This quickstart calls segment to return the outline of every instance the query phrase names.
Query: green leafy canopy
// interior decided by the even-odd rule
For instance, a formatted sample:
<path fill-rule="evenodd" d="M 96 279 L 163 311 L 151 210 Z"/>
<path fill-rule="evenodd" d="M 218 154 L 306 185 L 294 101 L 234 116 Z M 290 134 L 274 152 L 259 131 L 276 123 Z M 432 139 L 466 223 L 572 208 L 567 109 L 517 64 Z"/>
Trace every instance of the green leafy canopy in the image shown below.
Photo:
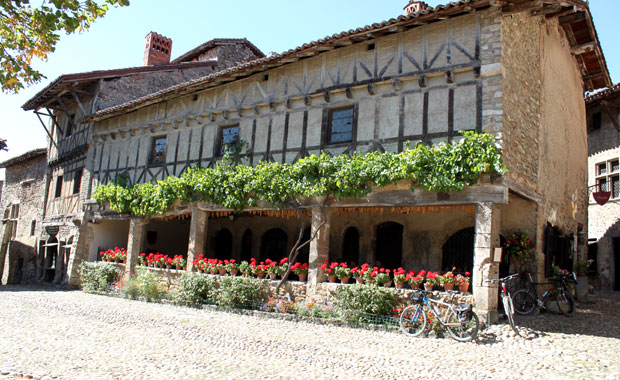
<path fill-rule="evenodd" d="M 104 16 L 108 10 L 108 5 L 117 6 L 129 6 L 129 0 L 105 0 L 102 6 L 93 0 L 80 1 L 76 0 L 43 0 L 41 7 L 32 7 L 29 0 L 0 0 L 0 87 L 3 92 L 11 92 L 16 93 L 26 85 L 30 85 L 41 80 L 44 76 L 32 67 L 32 58 L 46 60 L 49 54 L 53 52 L 60 37 L 58 32 L 63 31 L 68 34 L 87 30 L 96 19 Z"/>
<path fill-rule="evenodd" d="M 503 173 L 505 169 L 500 148 L 492 135 L 472 132 L 463 132 L 464 138 L 455 143 L 431 146 L 421 143 L 415 147 L 399 153 L 383 152 L 359 153 L 334 156 L 324 153 L 303 158 L 291 164 L 272 162 L 261 162 L 256 166 L 232 165 L 230 160 L 224 160 L 212 168 L 191 168 L 179 177 L 171 176 L 156 183 L 144 183 L 128 186 L 125 181 L 97 186 L 94 196 L 95 200 L 109 203 L 113 210 L 146 217 L 165 213 L 177 199 L 187 203 L 205 201 L 238 211 L 256 205 L 259 200 L 266 201 L 278 208 L 285 206 L 287 202 L 300 197 L 324 196 L 331 195 L 337 199 L 366 196 L 371 190 L 371 185 L 382 187 L 404 180 L 412 181 L 414 187 L 441 192 L 461 191 L 465 186 L 476 184 L 481 173 L 490 172 Z"/>

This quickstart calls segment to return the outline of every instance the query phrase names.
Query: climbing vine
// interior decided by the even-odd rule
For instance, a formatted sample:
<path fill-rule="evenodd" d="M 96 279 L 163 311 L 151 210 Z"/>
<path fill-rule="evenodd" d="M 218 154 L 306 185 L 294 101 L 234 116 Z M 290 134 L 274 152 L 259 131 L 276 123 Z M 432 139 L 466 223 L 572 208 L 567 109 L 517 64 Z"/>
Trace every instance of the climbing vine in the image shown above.
<path fill-rule="evenodd" d="M 267 201 L 276 207 L 284 207 L 287 201 L 303 196 L 316 196 L 331 195 L 338 199 L 363 196 L 371 192 L 371 185 L 382 187 L 403 180 L 411 180 L 414 187 L 441 192 L 461 191 L 465 186 L 475 184 L 481 173 L 488 172 L 504 173 L 505 169 L 501 151 L 492 135 L 472 132 L 463 132 L 464 138 L 455 143 L 432 146 L 421 144 L 400 153 L 383 152 L 359 153 L 334 156 L 324 153 L 303 158 L 291 164 L 272 162 L 261 162 L 256 166 L 234 165 L 230 159 L 225 159 L 213 168 L 192 167 L 179 177 L 171 176 L 156 183 L 143 183 L 129 186 L 123 181 L 98 186 L 93 197 L 100 202 L 109 202 L 113 210 L 143 216 L 165 213 L 177 199 L 186 202 L 205 201 L 238 211 L 256 205 L 259 200 Z"/>

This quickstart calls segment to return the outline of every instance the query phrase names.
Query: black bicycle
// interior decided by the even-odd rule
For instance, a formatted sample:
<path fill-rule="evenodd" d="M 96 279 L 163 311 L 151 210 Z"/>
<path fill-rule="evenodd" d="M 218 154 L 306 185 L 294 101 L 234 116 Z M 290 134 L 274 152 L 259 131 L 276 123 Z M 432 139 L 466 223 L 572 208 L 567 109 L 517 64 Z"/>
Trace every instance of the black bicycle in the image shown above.
<path fill-rule="evenodd" d="M 520 290 L 514 293 L 512 297 L 515 312 L 522 315 L 530 314 L 536 306 L 544 310 L 548 310 L 544 301 L 551 300 L 554 296 L 559 311 L 566 316 L 570 316 L 574 315 L 576 308 L 575 301 L 569 288 L 568 282 L 576 283 L 576 278 L 574 273 L 568 273 L 552 278 L 553 282 L 541 283 L 534 283 L 531 276 L 528 272 L 529 282 L 529 286 L 525 289 Z M 537 285 L 546 285 L 553 284 L 553 288 L 545 291 L 542 295 L 542 298 L 539 298 L 536 288 Z"/>
<path fill-rule="evenodd" d="M 492 284 L 499 284 L 501 288 L 502 304 L 503 302 L 504 311 L 510 325 L 513 330 L 517 335 L 521 336 L 520 332 L 516 325 L 514 319 L 514 310 L 513 300 L 506 286 L 509 281 L 519 276 L 518 274 L 514 274 L 506 277 L 493 280 L 488 280 L 487 283 Z"/>

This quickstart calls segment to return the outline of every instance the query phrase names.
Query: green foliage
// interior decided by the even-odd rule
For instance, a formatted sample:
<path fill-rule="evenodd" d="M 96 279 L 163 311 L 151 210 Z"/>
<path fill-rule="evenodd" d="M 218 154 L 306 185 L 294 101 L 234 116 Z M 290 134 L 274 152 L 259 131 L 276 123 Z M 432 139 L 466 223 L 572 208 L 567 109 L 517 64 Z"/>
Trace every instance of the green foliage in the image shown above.
<path fill-rule="evenodd" d="M 166 212 L 177 199 L 186 202 L 205 201 L 238 211 L 256 205 L 258 200 L 266 201 L 277 207 L 284 207 L 287 201 L 303 196 L 317 196 L 332 195 L 338 199 L 368 195 L 372 185 L 381 187 L 396 183 L 401 180 L 412 180 L 414 187 L 442 192 L 460 191 L 466 186 L 475 184 L 481 173 L 488 172 L 504 173 L 501 150 L 491 135 L 464 131 L 464 138 L 457 143 L 432 146 L 422 144 L 401 153 L 382 152 L 360 153 L 334 156 L 324 153 L 303 158 L 292 164 L 282 164 L 274 162 L 261 162 L 255 167 L 240 165 L 232 165 L 230 159 L 219 163 L 213 168 L 191 168 L 180 177 L 172 176 L 155 184 L 149 183 L 137 184 L 131 187 L 113 183 L 98 186 L 93 197 L 100 202 L 109 202 L 113 210 L 146 217 Z"/>
<path fill-rule="evenodd" d="M 265 295 L 264 282 L 262 281 L 246 277 L 227 277 L 218 278 L 218 287 L 215 298 L 215 303 L 219 306 L 238 308 L 246 307 L 257 301 L 265 301 Z"/>
<path fill-rule="evenodd" d="M 136 277 L 132 278 L 126 286 L 127 289 L 134 287 L 137 293 L 148 301 L 155 301 L 166 297 L 166 291 L 160 288 L 158 277 L 156 272 L 143 268 L 138 268 Z"/>
<path fill-rule="evenodd" d="M 99 264 L 87 262 L 82 262 L 79 267 L 79 272 L 81 280 L 81 286 L 84 291 L 89 292 L 109 292 L 113 282 L 118 280 L 121 274 L 120 270 L 113 265 L 108 263 L 99 263 Z"/>
<path fill-rule="evenodd" d="M 334 304 L 339 313 L 347 320 L 355 322 L 364 322 L 364 314 L 384 315 L 389 316 L 399 303 L 393 289 L 363 284 L 355 284 L 353 285 L 339 287 L 334 294 Z"/>
<path fill-rule="evenodd" d="M 182 275 L 177 289 L 174 295 L 174 299 L 180 304 L 197 306 L 206 303 L 212 299 L 213 299 L 216 293 L 216 283 L 215 278 L 198 274 L 198 273 L 187 272 Z"/>
<path fill-rule="evenodd" d="M 104 16 L 108 10 L 108 5 L 121 6 L 129 5 L 129 0 L 105 0 L 106 4 L 100 5 L 94 0 L 86 0 L 82 2 L 75 0 L 58 0 L 44 1 L 40 7 L 31 7 L 29 0 L 0 0 L 0 56 L 0 87 L 3 91 L 16 93 L 26 85 L 36 83 L 44 76 L 30 65 L 34 57 L 46 60 L 49 53 L 54 52 L 56 44 L 60 38 L 59 34 L 62 30 L 68 34 L 87 30 L 96 19 Z"/>

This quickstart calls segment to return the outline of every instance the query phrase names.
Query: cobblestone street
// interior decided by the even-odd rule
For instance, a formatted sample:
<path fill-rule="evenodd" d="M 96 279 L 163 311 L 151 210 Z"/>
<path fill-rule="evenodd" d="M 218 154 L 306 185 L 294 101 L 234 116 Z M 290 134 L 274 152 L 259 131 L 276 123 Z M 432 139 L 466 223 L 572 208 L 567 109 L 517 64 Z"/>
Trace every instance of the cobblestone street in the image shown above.
<path fill-rule="evenodd" d="M 512 336 L 506 325 L 495 326 L 482 332 L 477 342 L 458 343 L 450 339 L 412 338 L 396 332 L 373 331 L 301 322 L 296 322 L 125 300 L 70 291 L 52 291 L 26 287 L 3 287 L 0 293 L 0 380 L 29 378 L 42 379 L 379 379 L 432 379 L 441 378 L 464 379 L 620 379 L 620 297 L 618 293 L 592 298 L 593 303 L 579 304 L 577 315 L 572 318 L 548 314 L 526 319 L 528 326 L 543 333 L 531 341 Z"/>

